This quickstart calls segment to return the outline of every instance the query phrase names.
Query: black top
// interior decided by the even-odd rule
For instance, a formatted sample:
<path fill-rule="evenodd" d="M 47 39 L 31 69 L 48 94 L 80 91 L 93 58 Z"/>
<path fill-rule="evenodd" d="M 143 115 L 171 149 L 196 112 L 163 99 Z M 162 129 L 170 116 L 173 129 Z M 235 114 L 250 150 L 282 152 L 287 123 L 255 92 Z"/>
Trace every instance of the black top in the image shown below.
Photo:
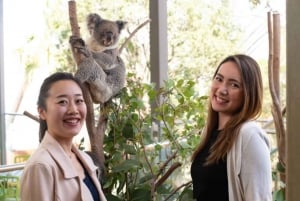
<path fill-rule="evenodd" d="M 199 201 L 229 201 L 228 190 L 228 184 L 227 173 L 226 160 L 220 160 L 218 163 L 209 165 L 203 166 L 209 154 L 209 150 L 212 144 L 216 141 L 219 131 L 215 130 L 213 133 L 208 142 L 205 146 L 203 150 L 198 154 L 192 163 L 191 168 L 191 173 L 193 185 L 193 197 Z"/>
<path fill-rule="evenodd" d="M 99 193 L 96 187 L 89 174 L 85 171 L 85 176 L 84 180 L 83 180 L 86 185 L 90 191 L 92 195 L 94 201 L 100 201 Z"/>

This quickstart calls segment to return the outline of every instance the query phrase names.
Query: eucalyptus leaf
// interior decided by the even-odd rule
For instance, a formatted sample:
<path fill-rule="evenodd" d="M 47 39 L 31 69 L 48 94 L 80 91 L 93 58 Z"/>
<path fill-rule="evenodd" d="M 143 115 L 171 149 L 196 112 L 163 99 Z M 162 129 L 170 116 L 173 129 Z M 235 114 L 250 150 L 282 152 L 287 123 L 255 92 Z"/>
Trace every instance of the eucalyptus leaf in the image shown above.
<path fill-rule="evenodd" d="M 140 168 L 140 164 L 139 161 L 130 159 L 128 160 L 123 161 L 121 164 L 120 164 L 112 168 L 112 171 L 116 173 L 117 172 L 125 172 L 129 171 L 133 169 Z"/>

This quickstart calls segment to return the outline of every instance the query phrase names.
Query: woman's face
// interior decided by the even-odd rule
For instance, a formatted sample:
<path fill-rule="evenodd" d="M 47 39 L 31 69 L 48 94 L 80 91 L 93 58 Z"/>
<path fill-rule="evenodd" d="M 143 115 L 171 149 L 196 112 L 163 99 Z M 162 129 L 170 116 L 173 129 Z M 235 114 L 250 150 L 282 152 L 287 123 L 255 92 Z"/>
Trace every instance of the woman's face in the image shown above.
<path fill-rule="evenodd" d="M 71 80 L 62 80 L 60 81 L 54 82 L 48 92 L 49 96 L 46 100 L 46 109 L 39 108 L 40 119 L 46 120 L 48 128 L 49 133 L 56 138 L 65 139 L 71 139 L 79 133 L 85 120 L 86 114 L 86 105 L 84 101 L 82 92 L 81 88 L 77 84 L 77 83 Z"/>
<path fill-rule="evenodd" d="M 211 98 L 212 109 L 217 112 L 221 115 L 231 117 L 235 113 L 241 108 L 244 101 L 243 83 L 242 82 L 241 74 L 238 68 L 237 64 L 231 61 L 229 61 L 222 64 L 212 82 L 210 98 Z"/>

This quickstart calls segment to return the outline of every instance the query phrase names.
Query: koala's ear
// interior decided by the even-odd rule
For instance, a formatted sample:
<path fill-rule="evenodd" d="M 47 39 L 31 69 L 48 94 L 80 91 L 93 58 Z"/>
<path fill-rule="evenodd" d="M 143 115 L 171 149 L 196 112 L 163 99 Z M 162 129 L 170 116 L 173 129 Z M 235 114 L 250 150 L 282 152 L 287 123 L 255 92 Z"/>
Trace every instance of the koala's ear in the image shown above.
<path fill-rule="evenodd" d="M 96 26 L 98 26 L 102 19 L 101 16 L 96 13 L 92 13 L 88 15 L 86 21 L 87 19 L 87 27 L 90 33 L 91 34 L 92 34 Z"/>
<path fill-rule="evenodd" d="M 117 26 L 118 24 L 119 31 L 120 31 L 125 28 L 125 27 L 127 23 L 128 22 L 119 20 L 117 21 L 116 22 Z"/>

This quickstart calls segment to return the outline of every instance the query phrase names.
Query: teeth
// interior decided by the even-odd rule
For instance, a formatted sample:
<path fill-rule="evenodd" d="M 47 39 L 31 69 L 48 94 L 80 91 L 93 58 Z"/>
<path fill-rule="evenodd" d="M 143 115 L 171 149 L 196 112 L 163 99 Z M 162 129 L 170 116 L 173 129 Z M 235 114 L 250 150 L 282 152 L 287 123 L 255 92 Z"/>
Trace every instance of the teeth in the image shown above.
<path fill-rule="evenodd" d="M 66 122 L 70 123 L 74 123 L 73 124 L 78 122 L 78 120 L 66 120 Z"/>
<path fill-rule="evenodd" d="M 219 97 L 216 97 L 217 102 L 222 103 L 224 103 L 228 101 Z"/>

